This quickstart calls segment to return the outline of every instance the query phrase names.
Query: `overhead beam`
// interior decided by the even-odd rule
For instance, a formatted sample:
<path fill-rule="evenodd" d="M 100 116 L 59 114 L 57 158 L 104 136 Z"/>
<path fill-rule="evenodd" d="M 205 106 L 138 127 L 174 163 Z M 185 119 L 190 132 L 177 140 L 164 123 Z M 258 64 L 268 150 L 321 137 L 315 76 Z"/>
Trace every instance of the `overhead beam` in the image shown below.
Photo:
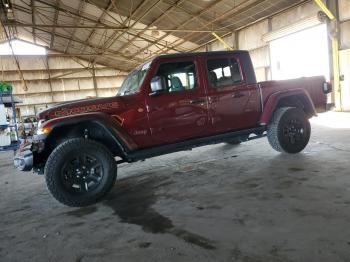
<path fill-rule="evenodd" d="M 28 27 L 33 28 L 31 27 L 46 28 L 55 28 L 78 29 L 102 29 L 120 31 L 126 31 L 131 30 L 137 32 L 157 31 L 170 32 L 186 32 L 190 33 L 194 32 L 203 33 L 210 33 L 214 30 L 216 32 L 232 32 L 228 29 L 223 29 L 225 30 L 219 29 L 208 30 L 190 29 L 174 29 L 162 28 L 146 29 L 142 28 L 122 27 L 118 26 L 100 25 L 95 26 L 95 25 L 77 25 L 58 24 L 54 25 L 44 24 L 32 24 L 16 22 L 10 22 L 4 24 L 5 26 L 24 27 Z M 136 38 L 139 36 L 135 36 Z"/>
<path fill-rule="evenodd" d="M 260 18 L 253 22 L 247 24 L 243 26 L 239 27 L 234 30 L 235 35 L 236 33 L 237 35 L 238 31 L 253 25 L 259 23 L 265 19 L 269 19 L 274 16 L 282 13 L 297 7 L 302 5 L 310 1 L 308 0 L 304 0 L 304 1 L 294 4 L 281 10 L 275 12 L 267 16 L 264 16 Z M 215 38 L 214 38 L 200 44 L 199 46 L 190 50 L 191 52 L 196 51 L 214 42 L 219 41 Z M 223 38 L 229 35 L 231 33 L 227 33 L 221 36 Z M 237 39 L 239 38 L 235 37 L 235 41 L 239 40 Z M 223 27 L 219 29 L 226 28 L 227 28 L 227 26 Z M 236 46 L 238 46 L 237 43 Z"/>
<path fill-rule="evenodd" d="M 85 41 L 88 43 L 90 42 L 90 40 L 94 35 L 96 31 L 96 26 L 98 26 L 98 24 L 102 22 L 102 19 L 107 13 L 114 5 L 114 0 L 110 0 L 110 2 L 107 8 L 103 10 L 97 21 L 94 22 L 94 27 Z M 88 46 L 84 46 L 83 51 L 82 49 L 81 53 L 84 53 L 87 47 Z"/>
<path fill-rule="evenodd" d="M 86 45 L 96 51 L 101 51 L 96 53 L 102 56 L 102 53 L 106 50 L 104 50 L 98 46 L 94 45 L 93 44 L 84 42 L 84 41 L 73 36 L 74 37 L 65 36 L 67 35 L 60 34 L 56 32 L 56 37 L 59 37 L 67 40 L 71 39 L 71 41 L 78 43 L 82 45 Z M 136 62 L 136 63 L 140 63 L 144 61 L 143 60 L 136 58 L 131 58 L 119 53 L 120 52 L 114 52 L 113 50 L 109 50 L 105 53 L 113 54 L 117 56 L 119 56 L 127 60 L 128 61 L 132 60 Z M 40 28 L 34 27 L 39 31 L 41 31 L 49 34 L 50 32 L 50 31 Z"/>
<path fill-rule="evenodd" d="M 175 9 L 175 7 L 185 1 L 186 0 L 180 0 L 175 3 L 168 9 L 163 12 L 163 14 L 153 21 L 148 25 L 147 26 L 143 31 L 138 32 L 136 36 L 135 36 L 126 43 L 119 48 L 118 47 L 118 51 L 122 51 L 127 47 L 133 42 L 136 40 L 139 35 L 145 32 L 151 28 L 154 24 L 160 21 L 166 16 L 168 15 L 168 13 L 174 9 Z"/>
<path fill-rule="evenodd" d="M 212 32 L 212 34 L 218 41 L 222 43 L 227 50 L 235 50 L 227 43 L 226 42 L 226 41 L 216 33 L 214 32 Z"/>
<path fill-rule="evenodd" d="M 102 48 L 107 49 L 109 48 L 119 39 L 126 33 L 130 33 L 130 30 L 127 30 L 118 35 L 118 32 L 113 33 L 109 38 L 102 46 Z M 137 20 L 136 18 L 132 24 L 128 26 L 132 28 L 136 23 L 137 23 L 151 11 L 152 9 L 153 8 L 163 0 L 157 0 L 156 2 L 149 6 L 143 14 Z M 144 0 L 140 2 L 140 3 L 130 14 L 128 18 L 122 24 L 122 26 L 126 26 L 128 20 L 131 21 L 136 13 L 142 8 L 145 3 L 147 3 L 147 0 Z M 96 61 L 96 57 L 93 62 L 94 64 Z M 143 40 L 149 41 L 147 39 L 147 38 Z"/>
<path fill-rule="evenodd" d="M 57 6 L 49 2 L 47 2 L 40 0 L 34 0 L 40 3 L 41 3 L 53 8 L 57 9 L 59 11 L 70 14 L 70 15 L 77 16 L 82 18 L 86 21 L 90 21 L 90 22 L 94 23 L 98 22 L 96 20 L 84 14 L 78 14 L 76 10 L 68 6 L 63 5 L 63 8 L 61 3 Z M 154 45 L 156 44 L 162 46 L 162 47 L 166 47 L 177 52 L 182 51 L 175 48 L 172 48 L 172 46 L 161 43 L 159 39 L 153 40 L 150 39 L 145 37 L 139 36 L 137 36 L 141 39 L 150 43 Z M 20 7 L 22 12 L 26 12 L 30 14 L 30 11 L 22 7 Z M 100 22 L 97 24 L 104 26 L 108 26 L 107 24 Z M 129 30 L 130 31 L 127 33 L 133 36 L 137 35 Z M 15 5 L 13 5 L 16 9 Z M 107 49 L 109 48 L 105 48 L 103 49 Z"/>
<path fill-rule="evenodd" d="M 77 27 L 71 27 L 74 28 L 73 32 L 71 33 L 71 37 L 66 45 L 65 50 L 64 48 L 64 53 L 66 53 L 70 45 L 72 38 L 75 34 L 77 29 Z M 85 0 L 84 0 L 80 2 L 78 9 L 78 14 L 80 14 L 85 3 Z M 81 20 L 81 17 L 76 17 L 74 23 L 76 25 L 78 25 Z"/>
<path fill-rule="evenodd" d="M 221 14 L 214 19 L 210 21 L 206 24 L 204 26 L 200 26 L 200 28 L 207 27 L 205 26 L 210 26 L 212 23 L 220 21 L 224 19 L 228 16 L 230 15 L 233 16 L 241 13 L 248 10 L 253 7 L 257 5 L 256 1 L 253 1 L 253 2 L 246 6 L 241 9 L 237 10 L 236 8 L 241 6 L 242 5 L 246 3 L 244 2 L 242 3 L 235 8 L 227 11 Z M 179 46 L 186 42 L 186 41 L 190 41 L 193 37 L 193 35 L 187 35 L 187 36 L 182 38 L 182 39 L 179 43 L 175 44 L 175 47 Z M 269 0 L 260 0 L 258 4 L 261 4 Z M 164 50 L 162 50 L 162 52 L 166 52 L 168 50 L 166 49 Z M 221 1 L 218 1 L 214 3 L 216 4 L 220 2 Z M 209 8 L 211 8 L 215 5 L 213 5 Z"/>
<path fill-rule="evenodd" d="M 34 24 L 36 23 L 35 18 L 35 11 L 34 0 L 31 0 L 30 3 L 31 11 L 32 19 L 32 23 Z M 35 28 L 32 28 L 33 40 L 34 43 L 36 43 L 36 39 Z"/>
<path fill-rule="evenodd" d="M 186 25 L 199 17 L 209 11 L 214 7 L 221 2 L 225 1 L 223 0 L 220 0 L 216 1 L 211 4 L 206 8 L 205 9 L 198 12 L 194 15 L 193 14 L 192 18 L 184 22 L 176 27 L 175 29 L 179 29 L 182 27 L 186 26 Z M 158 39 L 159 42 L 171 34 L 170 33 L 168 33 Z M 139 52 L 142 52 L 147 49 L 150 48 L 151 45 L 147 45 L 146 47 L 140 49 Z M 165 48 L 160 51 L 163 52 L 164 52 L 169 50 L 166 46 Z M 180 45 L 176 45 L 177 48 Z M 184 40 L 182 43 L 185 42 Z M 150 55 L 149 57 L 151 57 Z"/>
<path fill-rule="evenodd" d="M 57 24 L 58 15 L 58 11 L 59 10 L 55 9 L 55 12 L 53 24 L 53 28 L 51 32 L 50 46 L 51 50 L 53 47 L 55 35 L 56 26 Z M 59 0 L 56 0 L 56 6 L 59 2 Z"/>
<path fill-rule="evenodd" d="M 316 3 L 320 8 L 328 17 L 330 20 L 334 20 L 335 18 L 335 17 L 331 11 L 330 11 L 326 5 L 327 4 L 324 4 L 322 0 L 314 0 Z"/>

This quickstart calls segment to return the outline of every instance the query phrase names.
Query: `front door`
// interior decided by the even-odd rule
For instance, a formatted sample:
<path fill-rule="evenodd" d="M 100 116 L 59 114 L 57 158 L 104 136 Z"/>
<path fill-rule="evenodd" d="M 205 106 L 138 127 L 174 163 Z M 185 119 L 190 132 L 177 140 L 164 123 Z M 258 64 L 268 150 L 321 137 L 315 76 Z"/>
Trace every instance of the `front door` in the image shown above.
<path fill-rule="evenodd" d="M 174 143 L 203 136 L 208 133 L 208 110 L 207 99 L 203 87 L 198 79 L 199 71 L 197 66 L 199 62 L 194 59 L 179 60 L 174 58 L 173 60 L 160 61 L 156 72 L 154 76 L 159 76 L 164 77 L 166 89 L 161 93 L 155 96 L 151 96 L 147 98 L 147 108 L 149 119 L 149 124 L 153 141 L 157 144 Z"/>
<path fill-rule="evenodd" d="M 249 128 L 255 126 L 258 122 L 260 111 L 260 99 L 257 84 L 247 85 L 238 59 L 231 57 L 217 57 L 213 58 L 209 57 L 207 60 L 207 85 L 209 105 L 209 116 L 211 120 L 213 133 L 223 133 L 231 131 Z"/>

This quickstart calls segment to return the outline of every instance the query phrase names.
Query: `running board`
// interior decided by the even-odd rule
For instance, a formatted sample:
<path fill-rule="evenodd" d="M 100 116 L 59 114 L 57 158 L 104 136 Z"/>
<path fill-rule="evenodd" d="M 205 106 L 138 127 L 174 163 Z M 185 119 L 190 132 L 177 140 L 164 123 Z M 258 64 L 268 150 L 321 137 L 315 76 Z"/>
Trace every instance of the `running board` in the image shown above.
<path fill-rule="evenodd" d="M 185 141 L 173 144 L 154 147 L 147 149 L 138 150 L 133 152 L 128 153 L 126 157 L 127 162 L 133 162 L 142 160 L 166 154 L 182 151 L 189 150 L 193 148 L 207 145 L 230 141 L 231 140 L 237 138 L 243 142 L 267 136 L 263 133 L 266 131 L 266 126 L 259 127 L 245 130 L 244 130 L 227 133 L 202 138 L 198 138 Z M 256 136 L 249 137 L 252 133 Z"/>

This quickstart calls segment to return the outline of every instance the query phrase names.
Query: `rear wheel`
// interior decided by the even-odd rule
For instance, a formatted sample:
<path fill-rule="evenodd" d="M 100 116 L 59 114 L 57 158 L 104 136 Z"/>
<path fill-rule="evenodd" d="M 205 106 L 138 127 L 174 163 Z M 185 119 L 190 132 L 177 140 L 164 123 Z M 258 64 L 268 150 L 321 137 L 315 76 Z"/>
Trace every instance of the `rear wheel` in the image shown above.
<path fill-rule="evenodd" d="M 109 150 L 103 145 L 92 140 L 81 138 L 75 138 L 67 140 L 55 148 L 49 157 L 46 163 L 44 172 L 48 189 L 55 198 L 60 202 L 69 206 L 84 206 L 92 204 L 96 202 L 109 192 L 115 182 L 117 171 L 117 166 L 113 157 Z"/>
<path fill-rule="evenodd" d="M 297 108 L 288 107 L 284 107 L 276 110 L 270 123 L 268 126 L 267 134 L 269 143 L 276 151 L 290 153 L 297 153 L 301 151 L 305 148 L 309 141 L 311 132 L 311 127 L 308 119 L 303 111 Z"/>

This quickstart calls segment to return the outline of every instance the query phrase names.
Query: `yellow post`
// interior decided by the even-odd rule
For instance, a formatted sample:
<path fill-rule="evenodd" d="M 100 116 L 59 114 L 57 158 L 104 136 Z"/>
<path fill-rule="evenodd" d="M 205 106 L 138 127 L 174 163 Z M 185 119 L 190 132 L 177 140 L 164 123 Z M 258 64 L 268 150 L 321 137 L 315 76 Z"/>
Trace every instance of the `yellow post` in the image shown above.
<path fill-rule="evenodd" d="M 340 76 L 339 59 L 339 50 L 338 39 L 334 38 L 333 37 L 332 42 L 333 70 L 334 83 L 333 83 L 335 106 L 336 110 L 340 110 L 341 111 L 343 110 L 342 106 L 341 95 Z"/>
<path fill-rule="evenodd" d="M 340 78 L 339 57 L 339 45 L 337 36 L 336 31 L 332 37 L 332 51 L 333 71 L 333 75 L 334 79 L 333 84 L 334 99 L 336 110 L 338 110 L 342 111 L 341 95 Z M 327 15 L 330 20 L 334 21 L 335 32 L 337 28 L 337 23 L 336 18 L 333 14 L 327 7 L 322 0 L 314 0 L 323 12 Z"/>
<path fill-rule="evenodd" d="M 235 50 L 225 42 L 219 35 L 214 32 L 212 32 L 212 35 L 217 38 L 217 40 L 221 42 L 227 50 Z"/>
<path fill-rule="evenodd" d="M 325 14 L 329 17 L 330 20 L 334 20 L 335 18 L 335 17 L 332 13 L 323 2 L 322 0 L 314 0 Z"/>

